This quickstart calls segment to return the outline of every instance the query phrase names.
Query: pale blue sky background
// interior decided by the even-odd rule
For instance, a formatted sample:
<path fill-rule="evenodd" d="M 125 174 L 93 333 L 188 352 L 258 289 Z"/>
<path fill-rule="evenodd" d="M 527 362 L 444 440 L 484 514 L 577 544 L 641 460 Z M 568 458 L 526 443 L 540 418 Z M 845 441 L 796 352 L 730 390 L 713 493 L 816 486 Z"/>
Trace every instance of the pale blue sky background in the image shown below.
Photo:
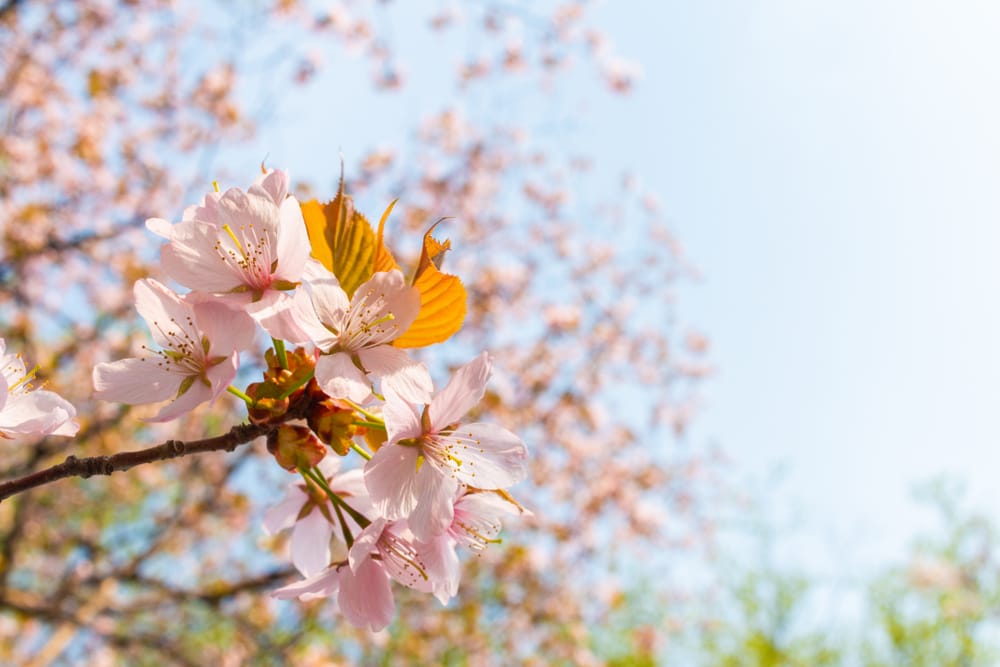
<path fill-rule="evenodd" d="M 836 567 L 866 565 L 900 554 L 908 538 L 928 517 L 911 502 L 912 483 L 946 472 L 967 480 L 979 506 L 999 509 L 1000 358 L 995 349 L 1000 331 L 1000 206 L 1000 94 L 1000 4 L 985 2 L 795 2 L 709 2 L 665 4 L 657 20 L 630 20 L 620 3 L 604 5 L 608 24 L 648 67 L 646 80 L 632 101 L 609 113 L 624 128 L 645 127 L 647 149 L 638 157 L 649 184 L 654 186 L 706 280 L 685 293 L 682 312 L 709 332 L 720 374 L 708 389 L 707 408 L 696 423 L 695 437 L 717 439 L 746 469 L 762 471 L 780 460 L 789 464 L 780 498 L 796 507 L 812 543 L 809 557 Z"/>
<path fill-rule="evenodd" d="M 770 502 L 802 526 L 782 557 L 828 573 L 857 571 L 901 556 L 909 538 L 929 520 L 910 497 L 914 483 L 946 472 L 968 482 L 975 503 L 1000 517 L 1000 382 L 1000 358 L 994 346 L 1000 332 L 1000 122 L 1000 4 L 989 2 L 751 0 L 663 2 L 613 0 L 592 9 L 622 54 L 640 60 L 646 72 L 635 92 L 626 99 L 597 94 L 571 76 L 552 100 L 483 93 L 466 109 L 472 116 L 501 99 L 506 111 L 548 131 L 554 146 L 564 142 L 597 157 L 610 183 L 624 168 L 633 168 L 646 188 L 658 194 L 670 221 L 705 279 L 683 289 L 679 313 L 710 336 L 717 376 L 705 386 L 705 406 L 688 438 L 695 444 L 718 443 L 729 453 L 741 475 L 762 480 L 779 463 L 788 467 Z M 458 37 L 433 36 L 397 18 L 392 35 L 405 53 L 420 54 L 408 64 L 411 85 L 398 94 L 369 96 L 353 107 L 333 106 L 325 95 L 331 85 L 363 88 L 367 71 L 333 62 L 310 92 L 280 102 L 279 117 L 297 119 L 264 129 L 249 159 L 266 146 L 270 163 L 323 183 L 339 148 L 355 160 L 374 143 L 402 143 L 416 108 L 435 108 L 430 100 L 448 95 L 445 72 L 473 47 Z M 302 129 L 328 127 L 323 137 Z"/>

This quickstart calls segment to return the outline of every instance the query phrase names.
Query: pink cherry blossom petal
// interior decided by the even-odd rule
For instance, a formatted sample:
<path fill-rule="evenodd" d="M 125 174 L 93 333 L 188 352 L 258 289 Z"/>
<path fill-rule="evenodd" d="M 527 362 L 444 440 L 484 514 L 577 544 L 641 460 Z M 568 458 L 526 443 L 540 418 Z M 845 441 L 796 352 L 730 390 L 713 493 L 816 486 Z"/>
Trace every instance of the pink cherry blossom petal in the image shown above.
<path fill-rule="evenodd" d="M 385 445 L 379 449 L 365 467 L 365 482 L 376 512 L 385 517 L 392 519 L 406 518 L 415 508 L 417 500 L 416 480 L 417 476 L 417 462 L 420 452 L 418 448 L 398 445 Z"/>
<path fill-rule="evenodd" d="M 487 382 L 492 370 L 492 361 L 487 353 L 483 352 L 476 358 L 457 370 L 444 389 L 439 392 L 430 403 L 428 410 L 431 422 L 438 430 L 459 421 L 465 414 L 482 400 Z"/>
<path fill-rule="evenodd" d="M 337 333 L 331 334 L 327 331 L 332 340 L 331 345 L 335 343 L 340 332 L 339 326 L 350 307 L 350 301 L 345 292 L 339 285 L 331 273 L 326 279 L 311 281 L 310 297 L 316 314 L 321 321 L 337 329 Z M 321 345 L 321 350 L 329 348 Z"/>
<path fill-rule="evenodd" d="M 302 287 L 290 292 L 268 291 L 259 301 L 248 303 L 244 308 L 251 318 L 273 338 L 282 340 L 297 345 L 303 345 L 312 341 L 312 331 L 318 323 L 307 292 Z"/>
<path fill-rule="evenodd" d="M 361 349 L 357 353 L 362 364 L 369 373 L 381 378 L 383 392 L 391 388 L 400 398 L 412 403 L 424 404 L 430 402 L 433 389 L 433 385 L 429 372 L 423 364 L 411 359 L 405 351 L 388 345 L 380 345 L 375 347 Z"/>
<path fill-rule="evenodd" d="M 288 173 L 283 170 L 271 170 L 256 181 L 249 189 L 252 191 L 259 190 L 264 192 L 275 204 L 280 206 L 286 200 L 288 189 Z"/>
<path fill-rule="evenodd" d="M 291 542 L 291 552 L 293 565 L 305 576 L 310 576 L 322 571 L 329 565 L 330 557 L 330 540 L 333 528 L 318 509 L 314 509 L 307 516 L 296 522 L 293 528 Z"/>
<path fill-rule="evenodd" d="M 352 570 L 357 570 L 363 562 L 371 556 L 377 549 L 378 541 L 388 524 L 388 521 L 383 517 L 379 517 L 370 523 L 361 533 L 356 536 L 354 543 L 350 550 L 348 559 L 349 565 Z"/>
<path fill-rule="evenodd" d="M 213 390 L 196 379 L 185 392 L 166 405 L 153 417 L 144 420 L 148 422 L 157 423 L 170 421 L 192 410 L 202 403 L 212 400 L 216 396 Z"/>
<path fill-rule="evenodd" d="M 341 457 L 326 456 L 318 463 L 316 467 L 321 473 L 325 479 L 329 480 L 335 476 L 339 471 L 341 467 Z"/>
<path fill-rule="evenodd" d="M 365 375 L 353 362 L 349 355 L 341 352 L 330 355 L 322 355 L 317 362 L 315 370 L 315 378 L 321 389 L 329 396 L 333 398 L 345 398 L 357 403 L 364 403 L 371 396 L 371 387 L 370 382 Z"/>
<path fill-rule="evenodd" d="M 238 369 L 238 354 L 234 351 L 227 359 L 220 361 L 208 369 L 205 375 L 210 383 L 211 395 L 208 400 L 214 401 L 228 386 L 234 378 Z M 210 351 L 214 351 L 214 346 Z"/>
<path fill-rule="evenodd" d="M 516 510 L 515 506 L 493 493 L 466 493 L 455 501 L 455 517 L 449 532 L 459 544 L 474 551 L 481 551 L 498 535 L 502 527 L 501 516 L 514 514 Z"/>
<path fill-rule="evenodd" d="M 171 399 L 176 395 L 180 382 L 177 375 L 158 364 L 156 358 L 131 358 L 113 362 L 98 364 L 92 371 L 94 397 L 103 400 L 124 403 L 133 405 L 158 402 Z"/>
<path fill-rule="evenodd" d="M 453 500 L 459 483 L 451 476 L 433 469 L 429 462 L 425 462 L 415 477 L 414 490 L 416 497 L 415 508 L 408 514 L 408 524 L 416 539 L 426 542 L 444 533 L 450 526 L 454 517 Z"/>
<path fill-rule="evenodd" d="M 403 439 L 417 438 L 422 435 L 421 414 L 413 405 L 397 396 L 390 388 L 385 389 L 385 403 L 383 409 L 383 417 L 386 426 L 388 443 L 393 444 Z"/>
<path fill-rule="evenodd" d="M 211 346 L 210 354 L 221 354 L 226 357 L 233 350 L 246 350 L 252 347 L 256 334 L 256 328 L 253 320 L 247 313 L 240 309 L 235 309 L 214 301 L 204 301 L 193 305 L 198 326 L 210 342 Z"/>
<path fill-rule="evenodd" d="M 178 344 L 200 346 L 201 342 L 198 338 L 191 309 L 179 296 L 157 281 L 150 279 L 135 282 L 133 290 L 137 311 L 146 322 L 156 344 L 166 348 L 175 348 Z"/>
<path fill-rule="evenodd" d="M 456 543 L 454 539 L 445 533 L 428 542 L 417 542 L 417 548 L 428 575 L 433 584 L 432 592 L 441 603 L 445 604 L 458 593 L 461 577 L 461 565 L 455 547 Z"/>
<path fill-rule="evenodd" d="M 76 413 L 75 408 L 64 399 L 53 392 L 42 390 L 35 390 L 30 392 L 9 394 L 0 414 L 0 432 L 11 434 L 26 435 L 36 434 L 41 435 L 55 434 L 60 428 L 70 424 Z M 79 427 L 73 422 L 59 435 L 73 435 Z"/>
<path fill-rule="evenodd" d="M 284 499 L 278 504 L 268 509 L 264 514 L 263 523 L 265 531 L 268 535 L 274 535 L 293 526 L 297 519 L 300 512 L 308 497 L 297 485 L 293 485 Z"/>
<path fill-rule="evenodd" d="M 454 468 L 454 476 L 462 483 L 481 489 L 497 489 L 506 488 L 523 480 L 526 475 L 527 450 L 522 440 L 513 433 L 494 424 L 474 423 L 461 425 L 453 432 L 436 436 L 437 440 L 448 442 L 450 454 L 462 463 Z"/>
<path fill-rule="evenodd" d="M 211 225 L 199 224 L 191 227 L 191 234 L 186 238 L 175 238 L 161 248 L 160 260 L 164 271 L 172 278 L 185 287 L 206 292 L 227 292 L 242 285 L 242 273 L 230 263 L 218 257 L 217 244 L 222 243 L 219 230 Z M 236 253 L 240 252 L 229 242 L 224 249 Z"/>
<path fill-rule="evenodd" d="M 395 606 L 389 577 L 381 566 L 371 559 L 366 559 L 355 572 L 347 568 L 341 568 L 340 587 L 338 597 L 339 606 L 343 614 L 352 625 L 375 632 L 382 630 L 391 623 L 395 610 Z"/>
<path fill-rule="evenodd" d="M 407 285 L 402 273 L 397 270 L 387 272 L 377 272 L 367 281 L 358 287 L 351 301 L 352 308 L 364 307 L 370 309 L 370 320 L 380 320 L 388 316 L 393 318 L 382 327 L 383 333 L 369 337 L 367 345 L 377 345 L 384 344 L 402 335 L 416 319 L 420 309 L 420 291 L 415 287 Z"/>
<path fill-rule="evenodd" d="M 173 238 L 174 231 L 173 230 L 174 225 L 162 218 L 148 218 L 145 223 L 146 228 L 153 233 L 167 239 Z"/>
<path fill-rule="evenodd" d="M 305 267 L 310 257 L 311 249 L 307 231 L 299 202 L 293 196 L 283 200 L 279 207 L 280 232 L 277 239 L 277 253 L 281 260 L 275 274 L 276 278 L 297 282 L 301 279 Z"/>
<path fill-rule="evenodd" d="M 75 436 L 79 430 L 80 426 L 78 422 L 71 418 L 50 432 L 49 435 L 66 436 Z"/>
<path fill-rule="evenodd" d="M 335 567 L 331 567 L 303 580 L 287 585 L 272 592 L 271 596 L 278 599 L 292 599 L 296 598 L 307 600 L 330 596 L 337 592 L 339 587 L 339 573 Z"/>

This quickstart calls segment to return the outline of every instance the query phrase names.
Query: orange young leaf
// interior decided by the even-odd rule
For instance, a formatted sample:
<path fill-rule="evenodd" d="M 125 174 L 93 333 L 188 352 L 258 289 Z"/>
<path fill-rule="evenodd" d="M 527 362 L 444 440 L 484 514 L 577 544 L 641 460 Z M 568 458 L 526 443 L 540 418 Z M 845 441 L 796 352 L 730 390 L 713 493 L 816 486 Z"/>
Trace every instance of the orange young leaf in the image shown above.
<path fill-rule="evenodd" d="M 358 286 L 372 277 L 376 254 L 375 234 L 369 222 L 361 213 L 354 210 L 352 199 L 344 193 L 344 180 L 342 175 L 337 196 L 324 206 L 313 200 L 303 203 L 302 210 L 312 248 L 312 255 L 336 276 L 342 288 L 351 297 Z"/>
<path fill-rule="evenodd" d="M 422 347 L 446 340 L 461 328 L 467 309 L 467 297 L 466 290 L 457 276 L 444 273 L 439 270 L 445 252 L 450 248 L 450 241 L 439 242 L 430 235 L 436 224 L 424 235 L 423 247 L 413 283 L 420 291 L 421 307 L 417 318 L 404 334 L 394 341 L 394 345 L 405 348 Z"/>
<path fill-rule="evenodd" d="M 375 255 L 373 269 L 374 272 L 397 270 L 402 270 L 398 264 L 384 242 L 384 227 L 386 222 L 398 199 L 394 199 L 389 205 L 383 214 L 378 225 Z"/>

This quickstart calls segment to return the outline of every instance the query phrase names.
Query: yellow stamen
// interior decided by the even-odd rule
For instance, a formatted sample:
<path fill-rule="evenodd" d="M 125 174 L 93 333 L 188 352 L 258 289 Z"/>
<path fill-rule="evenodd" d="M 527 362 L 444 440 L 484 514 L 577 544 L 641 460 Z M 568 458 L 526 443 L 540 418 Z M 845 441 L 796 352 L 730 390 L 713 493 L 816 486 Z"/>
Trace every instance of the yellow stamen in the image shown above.
<path fill-rule="evenodd" d="M 218 181 L 213 180 L 212 183 L 213 188 L 216 193 L 220 193 L 220 187 L 219 189 Z"/>
<path fill-rule="evenodd" d="M 243 258 L 246 259 L 247 255 L 242 245 L 230 226 L 227 224 L 223 225 L 223 229 L 230 237 L 233 241 L 240 253 Z"/>
<path fill-rule="evenodd" d="M 40 367 L 39 365 L 36 365 L 31 371 L 27 372 L 24 377 L 23 377 L 12 385 L 8 387 L 8 393 L 13 392 L 17 388 L 28 383 L 33 379 Z"/>

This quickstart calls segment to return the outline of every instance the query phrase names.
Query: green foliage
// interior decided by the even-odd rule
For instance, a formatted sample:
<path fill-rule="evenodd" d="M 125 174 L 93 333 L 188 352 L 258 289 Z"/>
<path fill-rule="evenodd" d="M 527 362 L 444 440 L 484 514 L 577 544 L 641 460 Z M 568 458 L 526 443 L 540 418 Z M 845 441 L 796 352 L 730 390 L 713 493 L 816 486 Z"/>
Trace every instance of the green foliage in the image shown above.
<path fill-rule="evenodd" d="M 936 481 L 921 492 L 922 499 L 930 504 L 941 521 L 938 531 L 918 542 L 900 565 L 890 567 L 859 587 L 865 596 L 864 611 L 849 623 L 831 624 L 829 619 L 815 620 L 820 583 L 804 575 L 767 565 L 728 562 L 716 569 L 721 592 L 690 620 L 684 641 L 672 650 L 666 664 L 682 663 L 710 667 L 821 667 L 825 666 L 898 667 L 984 667 L 1000 664 L 1000 559 L 997 530 L 992 520 L 963 507 L 960 487 Z M 764 542 L 765 554 L 778 540 L 764 529 L 755 538 Z"/>
<path fill-rule="evenodd" d="M 1000 655 L 995 639 L 1000 629 L 996 616 L 1000 608 L 1000 562 L 997 551 L 997 529 L 986 516 L 968 512 L 961 506 L 961 491 L 940 481 L 929 486 L 923 494 L 934 506 L 945 529 L 943 535 L 922 542 L 916 548 L 909 565 L 889 570 L 871 586 L 870 593 L 872 623 L 862 651 L 866 667 L 887 667 L 897 665 L 920 667 L 970 667 L 996 665 Z"/>
<path fill-rule="evenodd" d="M 818 667 L 840 664 L 843 657 L 842 649 L 834 644 L 831 637 L 820 631 L 802 630 L 798 621 L 807 604 L 810 585 L 805 577 L 768 570 L 741 574 L 732 589 L 726 592 L 721 615 L 701 623 L 700 658 L 699 664 L 716 667 Z"/>

